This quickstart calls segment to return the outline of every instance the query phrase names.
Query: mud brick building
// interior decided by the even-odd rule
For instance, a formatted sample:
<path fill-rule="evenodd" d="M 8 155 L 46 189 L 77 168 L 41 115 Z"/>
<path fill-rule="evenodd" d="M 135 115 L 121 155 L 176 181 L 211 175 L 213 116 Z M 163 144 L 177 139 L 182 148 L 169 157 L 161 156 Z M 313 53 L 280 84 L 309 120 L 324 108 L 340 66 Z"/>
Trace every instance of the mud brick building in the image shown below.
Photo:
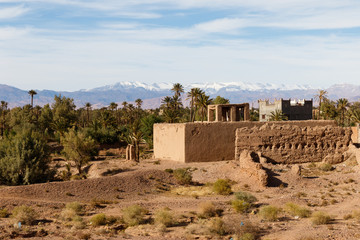
<path fill-rule="evenodd" d="M 312 119 L 312 111 L 313 103 L 312 99 L 310 100 L 294 100 L 288 99 L 290 100 L 279 99 L 281 100 L 276 100 L 272 103 L 269 102 L 269 100 L 259 100 L 259 121 L 263 122 L 265 121 L 269 121 L 272 112 L 276 112 L 274 111 L 279 110 L 290 120 L 308 120 Z"/>

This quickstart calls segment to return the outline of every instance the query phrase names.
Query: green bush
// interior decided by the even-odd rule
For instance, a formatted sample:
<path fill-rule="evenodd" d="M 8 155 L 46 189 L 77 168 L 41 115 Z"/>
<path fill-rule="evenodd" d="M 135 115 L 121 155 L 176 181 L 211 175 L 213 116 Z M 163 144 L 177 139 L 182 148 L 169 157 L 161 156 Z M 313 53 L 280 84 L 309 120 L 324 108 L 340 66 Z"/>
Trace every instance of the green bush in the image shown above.
<path fill-rule="evenodd" d="M 0 142 L 0 184 L 11 185 L 31 184 L 34 183 L 45 182 L 53 178 L 55 172 L 51 170 L 49 165 L 50 161 L 50 155 L 49 148 L 46 141 L 42 135 L 34 130 L 32 125 L 25 125 L 22 129 L 18 130 L 17 134 L 13 136 L 11 135 Z"/>
<path fill-rule="evenodd" d="M 249 203 L 253 203 L 257 201 L 257 198 L 251 194 L 247 192 L 240 191 L 235 193 L 234 194 L 236 199 L 238 200 L 242 200 Z"/>
<path fill-rule="evenodd" d="M 178 168 L 173 171 L 174 176 L 178 183 L 182 185 L 188 185 L 192 183 L 192 175 L 189 169 L 182 168 Z"/>
<path fill-rule="evenodd" d="M 229 180 L 222 179 L 218 179 L 213 185 L 213 191 L 218 194 L 224 195 L 228 195 L 232 193 L 231 186 Z"/>
<path fill-rule="evenodd" d="M 168 209 L 169 208 L 165 208 L 157 211 L 156 212 L 154 216 L 155 223 L 157 224 L 161 224 L 167 227 L 174 225 L 175 221 L 173 212 Z"/>
<path fill-rule="evenodd" d="M 311 219 L 313 224 L 317 225 L 328 224 L 332 221 L 332 218 L 327 214 L 321 211 L 317 211 L 319 212 L 314 212 L 312 215 L 312 219 Z"/>
<path fill-rule="evenodd" d="M 289 202 L 285 205 L 285 210 L 291 214 L 293 216 L 298 216 L 302 218 L 305 218 L 310 217 L 311 213 L 311 210 L 305 207 L 301 207 L 293 203 Z"/>
<path fill-rule="evenodd" d="M 97 226 L 106 225 L 107 221 L 106 215 L 102 213 L 98 214 L 97 214 L 90 218 L 90 222 L 92 225 L 93 226 Z"/>
<path fill-rule="evenodd" d="M 98 146 L 95 141 L 91 137 L 87 137 L 83 132 L 77 132 L 74 127 L 67 132 L 65 132 L 63 137 L 61 137 L 61 143 L 64 147 L 63 151 L 66 157 L 70 160 L 74 161 L 76 167 L 78 171 L 79 175 L 82 175 L 82 167 L 90 161 L 93 156 L 97 155 L 98 151 Z"/>
<path fill-rule="evenodd" d="M 277 207 L 269 205 L 270 206 L 265 206 L 261 208 L 260 209 L 259 214 L 262 219 L 269 221 L 276 221 L 278 219 L 278 215 L 281 211 L 281 209 Z"/>
<path fill-rule="evenodd" d="M 248 212 L 248 211 L 251 207 L 251 203 L 249 203 L 243 200 L 234 200 L 230 203 L 232 203 L 232 206 L 235 211 L 239 213 L 244 213 Z"/>
<path fill-rule="evenodd" d="M 33 224 L 36 219 L 37 215 L 37 214 L 34 209 L 28 206 L 23 205 L 21 206 L 15 207 L 12 212 L 12 216 L 17 224 L 17 222 L 21 222 L 22 224 L 31 225 Z"/>
<path fill-rule="evenodd" d="M 137 205 L 133 205 L 123 209 L 122 214 L 123 212 L 123 219 L 125 223 L 129 226 L 133 226 L 138 225 L 144 222 L 144 217 L 148 212 L 149 211 L 140 206 Z"/>

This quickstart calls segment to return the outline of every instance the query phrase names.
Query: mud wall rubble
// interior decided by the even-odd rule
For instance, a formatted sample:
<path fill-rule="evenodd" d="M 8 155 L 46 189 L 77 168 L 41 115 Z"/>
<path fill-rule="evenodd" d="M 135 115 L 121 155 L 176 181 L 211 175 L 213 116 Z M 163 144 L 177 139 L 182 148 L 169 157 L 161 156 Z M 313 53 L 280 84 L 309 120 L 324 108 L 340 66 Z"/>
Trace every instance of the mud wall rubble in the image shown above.
<path fill-rule="evenodd" d="M 246 127 L 240 128 L 236 130 L 235 150 L 235 159 L 240 159 L 241 153 L 245 150 L 261 153 L 262 156 L 273 162 L 288 164 L 325 161 L 331 163 L 336 163 L 344 161 L 344 154 L 348 149 L 351 142 L 351 129 L 334 126 L 301 126 L 286 124 L 280 125 L 268 123 L 262 126 Z"/>

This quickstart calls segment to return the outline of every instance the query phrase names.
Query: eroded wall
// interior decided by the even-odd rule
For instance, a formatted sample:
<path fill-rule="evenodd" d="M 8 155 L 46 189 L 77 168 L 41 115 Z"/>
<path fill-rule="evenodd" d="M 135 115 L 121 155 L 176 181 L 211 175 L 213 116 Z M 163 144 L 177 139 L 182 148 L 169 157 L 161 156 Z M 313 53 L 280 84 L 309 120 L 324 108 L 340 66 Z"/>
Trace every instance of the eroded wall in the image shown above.
<path fill-rule="evenodd" d="M 235 137 L 236 129 L 247 127 L 247 128 L 260 127 L 268 123 L 260 122 L 198 122 L 194 123 L 164 124 L 154 124 L 154 154 L 156 159 L 166 159 L 185 162 L 205 162 L 216 161 L 233 160 L 235 156 Z M 308 121 L 271 122 L 272 124 L 279 125 L 287 124 L 301 127 L 328 126 L 326 125 L 336 126 L 335 121 L 314 121 L 310 120 Z M 175 130 L 177 126 L 179 130 Z M 180 134 L 181 130 L 184 132 Z"/>
<path fill-rule="evenodd" d="M 343 160 L 343 154 L 348 148 L 351 142 L 351 129 L 334 126 L 306 126 L 287 124 L 280 125 L 268 123 L 260 127 L 246 127 L 237 129 L 236 133 L 235 150 L 235 159 L 239 159 L 240 155 L 243 150 L 248 150 L 256 152 L 261 152 L 261 155 L 274 162 L 290 164 L 294 163 L 317 162 L 325 160 L 334 163 Z"/>
<path fill-rule="evenodd" d="M 154 157 L 158 159 L 179 161 L 181 162 L 185 162 L 185 124 L 154 124 L 154 135 L 153 139 L 154 147 Z"/>

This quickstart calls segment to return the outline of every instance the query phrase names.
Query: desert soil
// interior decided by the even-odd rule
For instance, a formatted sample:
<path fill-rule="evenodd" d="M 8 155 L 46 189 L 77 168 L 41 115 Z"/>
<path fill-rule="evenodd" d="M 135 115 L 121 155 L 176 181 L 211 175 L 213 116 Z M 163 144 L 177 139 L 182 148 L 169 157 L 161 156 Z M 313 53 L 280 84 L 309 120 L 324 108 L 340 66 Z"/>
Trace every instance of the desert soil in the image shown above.
<path fill-rule="evenodd" d="M 137 163 L 114 157 L 91 162 L 87 170 L 89 179 L 19 186 L 0 186 L 0 209 L 6 208 L 10 213 L 16 206 L 27 205 L 35 209 L 38 214 L 36 224 L 28 226 L 24 225 L 19 229 L 11 216 L 7 218 L 0 218 L 0 239 L 21 239 L 25 238 L 36 239 L 230 239 L 232 235 L 219 236 L 205 229 L 211 219 L 199 219 L 197 214 L 202 203 L 211 201 L 218 208 L 223 210 L 221 217 L 225 223 L 241 230 L 242 224 L 254 226 L 260 239 L 347 239 L 360 239 L 360 219 L 353 218 L 345 220 L 344 216 L 360 209 L 360 184 L 359 167 L 354 160 L 335 165 L 333 171 L 323 171 L 311 164 L 303 164 L 301 177 L 291 172 L 291 166 L 266 164 L 266 168 L 272 173 L 267 187 L 259 186 L 255 180 L 240 171 L 238 162 L 232 161 L 187 164 L 170 161 L 142 160 Z M 308 208 L 313 212 L 322 211 L 334 218 L 330 224 L 314 225 L 310 218 L 293 217 L 284 211 L 280 213 L 278 220 L 272 222 L 263 220 L 258 213 L 258 208 L 265 205 L 272 205 L 283 208 L 289 201 Z M 231 206 L 234 195 L 221 195 L 210 192 L 202 193 L 204 188 L 211 189 L 210 185 L 218 179 L 231 179 L 233 192 L 248 191 L 259 199 L 252 211 L 247 214 L 236 213 Z M 148 223 L 126 229 L 121 221 L 110 225 L 95 227 L 88 222 L 94 214 L 103 213 L 107 216 L 122 217 L 122 209 L 135 204 L 139 205 L 149 210 L 147 215 Z M 86 207 L 82 217 L 85 224 L 80 227 L 60 218 L 66 203 L 78 201 Z M 165 229 L 151 222 L 155 212 L 167 206 L 176 215 L 177 223 Z M 186 187 L 180 186 L 172 174 L 164 169 L 191 168 L 194 185 Z M 173 192 L 181 187 L 190 194 L 180 195 Z M 58 165 L 65 164 L 60 159 Z"/>

